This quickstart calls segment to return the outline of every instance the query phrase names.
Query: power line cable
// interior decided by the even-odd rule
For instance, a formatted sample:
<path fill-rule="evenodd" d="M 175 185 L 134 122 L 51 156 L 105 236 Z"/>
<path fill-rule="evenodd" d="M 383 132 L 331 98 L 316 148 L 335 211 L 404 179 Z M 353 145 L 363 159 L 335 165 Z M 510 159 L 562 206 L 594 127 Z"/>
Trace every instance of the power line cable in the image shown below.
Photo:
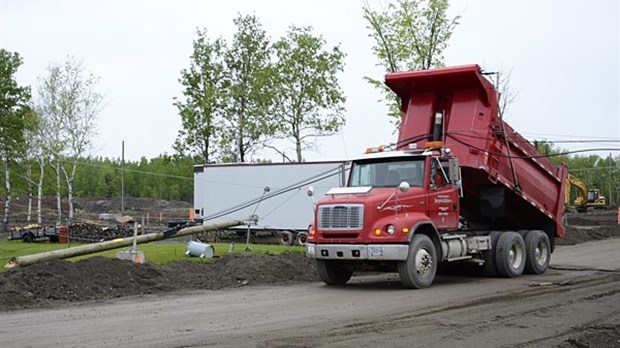
<path fill-rule="evenodd" d="M 342 172 L 347 170 L 346 166 L 340 166 L 313 176 L 288 186 L 274 191 L 268 194 L 260 196 L 213 214 L 204 218 L 206 220 L 210 220 L 234 213 L 258 203 L 263 200 L 266 200 L 280 195 L 313 183 L 318 182 L 336 175 L 340 175 Z"/>

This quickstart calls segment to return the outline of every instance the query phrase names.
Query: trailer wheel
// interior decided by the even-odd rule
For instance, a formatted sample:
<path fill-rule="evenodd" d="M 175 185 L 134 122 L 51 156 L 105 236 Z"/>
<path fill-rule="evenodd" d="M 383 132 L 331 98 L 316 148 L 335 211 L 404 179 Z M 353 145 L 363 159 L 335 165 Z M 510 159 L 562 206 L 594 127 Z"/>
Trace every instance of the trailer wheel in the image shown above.
<path fill-rule="evenodd" d="M 524 272 L 526 257 L 526 248 L 522 236 L 515 232 L 503 232 L 499 238 L 497 245 L 496 255 L 497 269 L 500 276 L 505 277 L 512 278 L 520 276 Z"/>
<path fill-rule="evenodd" d="M 490 243 L 491 249 L 482 252 L 484 261 L 483 268 L 483 272 L 486 276 L 491 277 L 497 277 L 498 275 L 496 256 L 497 243 L 501 234 L 502 233 L 498 231 L 494 231 L 489 234 L 491 240 Z"/>
<path fill-rule="evenodd" d="M 423 234 L 415 234 L 413 237 L 409 247 L 409 253 L 406 261 L 398 261 L 398 271 L 402 284 L 407 288 L 411 288 L 415 289 L 426 288 L 430 286 L 434 280 L 437 269 L 437 259 L 435 246 L 429 237 Z"/>
<path fill-rule="evenodd" d="M 526 235 L 525 242 L 526 250 L 527 258 L 526 256 L 525 272 L 531 274 L 543 274 L 547 269 L 550 262 L 550 242 L 549 238 L 545 232 L 539 230 L 535 230 L 530 232 Z"/>
<path fill-rule="evenodd" d="M 28 243 L 32 243 L 34 239 L 33 235 L 31 233 L 27 233 L 22 236 L 22 238 L 23 242 Z"/>
<path fill-rule="evenodd" d="M 307 241 L 307 233 L 303 232 L 301 232 L 297 234 L 296 240 L 296 244 L 300 246 L 305 246 Z"/>
<path fill-rule="evenodd" d="M 280 244 L 285 245 L 291 245 L 293 242 L 293 237 L 291 233 L 289 232 L 280 232 L 279 234 L 279 238 Z"/>
<path fill-rule="evenodd" d="M 343 262 L 335 260 L 328 260 L 316 259 L 316 265 L 318 273 L 321 279 L 325 284 L 330 285 L 343 285 L 347 283 L 350 279 L 353 273 Z"/>

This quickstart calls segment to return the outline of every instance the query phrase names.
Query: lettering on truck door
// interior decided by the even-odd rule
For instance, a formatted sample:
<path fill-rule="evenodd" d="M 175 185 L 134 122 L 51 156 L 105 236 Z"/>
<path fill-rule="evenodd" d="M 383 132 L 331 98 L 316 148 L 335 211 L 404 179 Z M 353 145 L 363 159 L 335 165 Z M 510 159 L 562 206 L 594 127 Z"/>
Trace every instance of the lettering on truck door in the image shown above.
<path fill-rule="evenodd" d="M 434 157 L 430 159 L 430 173 L 427 184 L 428 193 L 426 206 L 428 215 L 438 229 L 458 229 L 459 225 L 459 191 L 448 181 L 447 172 L 444 168 L 447 168 L 447 162 L 440 162 L 438 158 Z"/>

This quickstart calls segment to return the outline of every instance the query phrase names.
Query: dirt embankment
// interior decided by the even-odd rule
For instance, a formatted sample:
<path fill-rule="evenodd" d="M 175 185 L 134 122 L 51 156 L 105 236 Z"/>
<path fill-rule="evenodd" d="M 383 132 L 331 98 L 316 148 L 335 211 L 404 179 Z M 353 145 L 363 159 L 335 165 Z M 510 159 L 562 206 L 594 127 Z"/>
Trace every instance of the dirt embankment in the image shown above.
<path fill-rule="evenodd" d="M 556 239 L 556 245 L 572 245 L 589 241 L 620 237 L 620 226 L 617 222 L 617 213 L 614 209 L 607 211 L 596 211 L 588 213 L 571 213 L 566 215 L 566 221 L 567 231 L 564 239 Z"/>
<path fill-rule="evenodd" d="M 42 308 L 58 306 L 70 302 L 102 300 L 135 295 L 191 290 L 210 290 L 255 285 L 282 284 L 317 280 L 316 270 L 312 260 L 300 254 L 290 254 L 274 255 L 261 254 L 255 255 L 231 254 L 217 259 L 212 262 L 177 261 L 164 266 L 149 264 L 139 264 L 121 260 L 102 257 L 95 257 L 74 262 L 59 260 L 33 265 L 28 267 L 8 270 L 0 275 L 0 311 L 25 308 Z"/>

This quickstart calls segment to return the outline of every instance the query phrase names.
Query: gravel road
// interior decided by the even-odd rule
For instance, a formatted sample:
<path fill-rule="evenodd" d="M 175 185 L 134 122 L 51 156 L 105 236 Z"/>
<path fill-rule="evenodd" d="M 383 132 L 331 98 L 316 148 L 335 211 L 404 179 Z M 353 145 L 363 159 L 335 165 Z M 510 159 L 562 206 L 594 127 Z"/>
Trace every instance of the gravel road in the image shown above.
<path fill-rule="evenodd" d="M 133 297 L 97 303 L 80 303 L 57 309 L 28 309 L 0 313 L 0 347 L 320 347 L 423 347 L 427 346 L 462 347 L 620 347 L 620 238 L 569 246 L 560 246 L 552 256 L 552 268 L 542 275 L 507 279 L 444 275 L 438 277 L 432 287 L 424 290 L 404 290 L 395 275 L 355 277 L 346 287 L 329 287 L 317 282 L 303 283 L 285 286 L 263 286 Z"/>

